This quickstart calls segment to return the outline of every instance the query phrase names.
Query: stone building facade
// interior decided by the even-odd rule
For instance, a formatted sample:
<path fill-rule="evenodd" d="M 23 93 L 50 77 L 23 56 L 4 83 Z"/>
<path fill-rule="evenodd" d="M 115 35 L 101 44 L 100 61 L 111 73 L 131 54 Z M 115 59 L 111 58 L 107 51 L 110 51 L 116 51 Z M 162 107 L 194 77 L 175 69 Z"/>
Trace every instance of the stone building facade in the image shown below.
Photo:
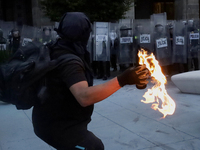
<path fill-rule="evenodd" d="M 167 12 L 168 20 L 173 20 L 188 19 L 199 18 L 199 0 L 147 0 L 138 0 L 136 1 L 135 14 L 135 18 L 138 19 L 148 19 L 152 13 L 158 13 Z"/>
<path fill-rule="evenodd" d="M 188 19 L 199 18 L 199 0 L 137 0 L 135 4 L 130 11 L 127 12 L 126 15 L 127 18 L 140 19 L 149 19 L 152 14 L 155 13 L 161 13 L 166 11 L 168 16 L 168 19 L 171 20 Z M 10 0 L 6 1 L 4 0 L 0 0 L 0 20 L 9 21 L 16 21 L 19 25 L 23 24 L 35 26 L 39 27 L 44 26 L 50 25 L 54 25 L 54 22 L 51 22 L 49 18 L 44 16 L 44 15 L 39 7 L 39 1 L 41 0 Z"/>
<path fill-rule="evenodd" d="M 199 18 L 199 0 L 175 0 L 175 19 L 194 19 Z"/>

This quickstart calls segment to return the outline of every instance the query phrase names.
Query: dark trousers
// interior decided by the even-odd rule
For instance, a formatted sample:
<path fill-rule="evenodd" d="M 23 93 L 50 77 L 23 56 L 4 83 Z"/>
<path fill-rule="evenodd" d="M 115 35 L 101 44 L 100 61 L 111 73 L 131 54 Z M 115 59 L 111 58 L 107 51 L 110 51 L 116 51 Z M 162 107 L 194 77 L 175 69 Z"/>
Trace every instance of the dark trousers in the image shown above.
<path fill-rule="evenodd" d="M 117 70 L 117 55 L 113 54 L 112 54 L 110 58 L 111 60 L 111 67 L 116 70 Z"/>
<path fill-rule="evenodd" d="M 74 148 L 59 148 L 56 150 L 104 150 L 104 146 L 101 140 L 94 135 L 93 133 L 88 131 L 86 135 L 85 133 L 85 138 L 83 140 L 78 143 L 77 144 Z"/>
<path fill-rule="evenodd" d="M 194 58 L 192 58 L 193 63 L 194 67 L 194 70 L 199 70 L 198 58 L 196 57 Z"/>
<path fill-rule="evenodd" d="M 101 140 L 97 137 L 91 132 L 87 130 L 86 130 L 71 134 L 70 135 L 64 131 L 61 133 L 59 129 L 52 128 L 51 130 L 43 131 L 46 129 L 44 129 L 41 131 L 34 130 L 36 135 L 48 144 L 58 150 L 104 150 L 104 146 Z"/>
<path fill-rule="evenodd" d="M 98 71 L 97 72 L 98 78 L 101 78 L 105 76 L 108 77 L 110 77 L 110 62 L 108 61 L 98 61 L 98 66 L 97 64 L 98 68 Z"/>

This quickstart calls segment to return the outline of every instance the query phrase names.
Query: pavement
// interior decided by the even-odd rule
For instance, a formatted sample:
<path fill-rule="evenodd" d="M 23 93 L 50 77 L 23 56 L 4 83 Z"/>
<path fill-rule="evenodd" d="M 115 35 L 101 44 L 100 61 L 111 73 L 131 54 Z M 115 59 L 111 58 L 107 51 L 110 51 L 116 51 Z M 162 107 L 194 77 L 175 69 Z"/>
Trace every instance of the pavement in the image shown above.
<path fill-rule="evenodd" d="M 176 104 L 175 114 L 167 116 L 163 119 L 161 113 L 152 109 L 151 108 L 151 104 L 145 104 L 141 102 L 142 98 L 144 100 L 143 96 L 147 89 L 152 87 L 153 83 L 149 83 L 146 89 L 139 90 L 133 85 L 129 85 L 125 86 L 103 101 L 95 104 L 92 120 L 88 128 L 91 131 L 102 140 L 105 146 L 105 150 L 200 150 L 200 95 L 188 94 L 181 93 L 179 89 L 169 79 L 166 88 L 168 93 L 174 100 Z M 4 103 L 0 101 L 0 150 L 56 150 L 48 145 L 37 137 L 34 133 L 31 121 L 31 109 L 27 110 L 17 110 L 14 105 Z M 103 83 L 114 77 L 113 75 L 108 80 L 96 79 L 94 81 L 94 85 Z"/>

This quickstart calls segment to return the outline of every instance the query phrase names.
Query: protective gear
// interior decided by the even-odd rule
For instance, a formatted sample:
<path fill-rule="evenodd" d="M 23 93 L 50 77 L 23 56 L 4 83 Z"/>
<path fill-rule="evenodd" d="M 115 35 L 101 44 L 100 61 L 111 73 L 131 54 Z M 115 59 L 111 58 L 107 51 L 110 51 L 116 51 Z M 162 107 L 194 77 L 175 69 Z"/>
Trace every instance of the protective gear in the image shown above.
<path fill-rule="evenodd" d="M 133 20 L 131 19 L 123 19 L 119 20 L 119 25 L 118 29 L 119 29 L 118 33 L 119 41 L 119 50 L 117 58 L 118 58 L 117 61 L 119 65 L 120 69 L 120 71 L 124 71 L 129 67 L 133 66 L 134 61 L 134 57 L 133 38 Z"/>
<path fill-rule="evenodd" d="M 186 65 L 187 61 L 187 40 L 186 42 L 187 36 L 187 32 L 186 27 L 183 21 L 176 21 L 175 20 L 174 25 L 172 36 L 173 40 L 172 45 L 173 45 L 172 58 L 172 63 L 183 63 L 181 64 L 185 63 Z"/>
<path fill-rule="evenodd" d="M 3 36 L 3 32 L 1 28 L 0 31 L 0 44 L 6 44 L 6 40 Z"/>
<path fill-rule="evenodd" d="M 30 42 L 35 41 L 33 40 L 37 40 L 38 32 L 39 29 L 38 28 L 26 25 L 23 25 L 21 33 L 21 40 L 22 38 L 21 46 L 25 46 Z"/>
<path fill-rule="evenodd" d="M 148 49 L 149 51 L 147 52 L 154 52 L 153 43 L 153 30 L 152 21 L 148 19 L 135 19 L 133 25 L 134 29 L 133 34 L 133 52 L 134 55 L 132 56 L 134 57 L 133 62 L 135 65 L 136 66 L 138 66 L 138 60 L 139 60 L 138 56 L 138 52 L 141 47 L 149 48 Z"/>
<path fill-rule="evenodd" d="M 157 24 L 156 26 L 155 24 L 155 30 L 154 37 L 155 49 L 154 47 L 155 51 L 156 59 L 158 60 L 160 65 L 163 66 L 171 65 L 172 63 L 172 58 L 171 60 L 172 55 L 170 39 L 170 37 L 169 33 L 166 29 L 166 25 Z"/>
<path fill-rule="evenodd" d="M 51 30 L 49 27 L 45 27 L 43 28 L 42 37 L 38 40 L 42 43 L 48 43 L 52 41 Z"/>
<path fill-rule="evenodd" d="M 94 35 L 96 40 L 94 40 L 94 60 L 99 61 L 110 61 L 110 39 L 108 38 L 109 36 L 109 22 L 94 22 Z"/>
<path fill-rule="evenodd" d="M 59 24 L 58 29 L 56 29 L 57 32 L 60 37 L 53 45 L 52 49 L 54 49 L 55 53 L 58 53 L 56 55 L 66 54 L 67 53 L 71 53 L 76 55 L 80 57 L 84 63 L 86 67 L 86 71 L 87 69 L 90 73 L 90 75 L 92 75 L 92 71 L 90 67 L 90 54 L 87 50 L 87 45 L 90 34 L 91 30 L 92 32 L 92 27 L 90 22 L 86 15 L 84 13 L 78 12 L 68 12 L 64 14 Z M 90 80 L 91 83 L 89 84 L 92 84 L 93 80 Z"/>
<path fill-rule="evenodd" d="M 46 30 L 50 32 L 51 32 L 51 29 L 49 27 L 45 27 L 44 26 L 43 31 L 47 31 Z"/>
<path fill-rule="evenodd" d="M 193 69 L 195 70 L 199 70 L 199 65 L 198 58 L 199 48 L 200 38 L 199 27 L 200 29 L 199 22 L 200 22 L 199 19 L 194 19 L 196 20 L 189 20 L 188 23 L 188 32 L 189 36 L 188 41 L 188 61 L 189 67 L 188 65 L 189 69 L 195 68 Z"/>
<path fill-rule="evenodd" d="M 136 84 L 137 89 L 144 89 L 148 86 L 146 85 L 140 85 Z"/>
<path fill-rule="evenodd" d="M 121 74 L 117 76 L 118 81 L 120 86 L 123 87 L 125 85 L 129 85 L 136 84 L 136 87 L 139 89 L 145 88 L 147 83 L 148 83 L 147 79 L 148 79 L 149 70 L 146 67 L 146 65 L 142 65 L 135 68 L 133 67 L 127 69 Z"/>
<path fill-rule="evenodd" d="M 0 37 L 3 37 L 3 32 L 1 28 L 0 31 Z"/>

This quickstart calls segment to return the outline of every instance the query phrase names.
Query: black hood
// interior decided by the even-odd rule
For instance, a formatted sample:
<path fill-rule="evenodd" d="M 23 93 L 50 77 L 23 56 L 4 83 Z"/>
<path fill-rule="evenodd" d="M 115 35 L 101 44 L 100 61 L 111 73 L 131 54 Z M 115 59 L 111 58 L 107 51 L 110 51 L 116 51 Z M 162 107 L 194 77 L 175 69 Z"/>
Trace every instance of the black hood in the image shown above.
<path fill-rule="evenodd" d="M 90 33 L 92 30 L 91 24 L 88 18 L 84 13 L 80 12 L 69 12 L 64 14 L 59 24 L 57 31 L 58 35 L 63 39 L 68 40 L 74 42 L 80 42 L 85 45 L 87 45 L 87 42 L 89 38 L 90 34 Z"/>
<path fill-rule="evenodd" d="M 53 43 L 54 49 L 58 49 L 70 52 L 71 53 L 73 53 L 82 58 L 87 57 L 89 56 L 85 56 L 83 55 L 88 55 L 87 46 L 88 41 L 90 34 L 92 30 L 92 26 L 90 21 L 86 15 L 84 13 L 80 12 L 66 12 L 62 17 L 59 23 L 58 29 L 56 29 L 57 33 L 58 34 L 60 38 L 59 38 L 54 45 Z"/>
<path fill-rule="evenodd" d="M 58 29 L 55 29 L 60 38 L 51 46 L 51 54 L 53 54 L 53 59 L 61 55 L 68 53 L 72 53 L 80 57 L 83 61 L 87 69 L 88 71 L 89 69 L 91 73 L 90 60 L 90 55 L 88 51 L 87 50 L 87 45 L 90 34 L 90 33 L 92 30 L 92 26 L 90 21 L 86 15 L 84 13 L 80 12 L 68 12 L 64 14 L 59 23 Z"/>
<path fill-rule="evenodd" d="M 59 23 L 58 29 L 55 29 L 60 38 L 56 43 L 54 46 L 58 49 L 66 49 L 66 46 L 74 53 L 77 55 L 83 55 L 87 52 L 86 48 L 90 34 L 90 33 L 92 30 L 92 26 L 90 21 L 86 15 L 84 13 L 80 12 L 66 12 L 62 17 Z"/>

